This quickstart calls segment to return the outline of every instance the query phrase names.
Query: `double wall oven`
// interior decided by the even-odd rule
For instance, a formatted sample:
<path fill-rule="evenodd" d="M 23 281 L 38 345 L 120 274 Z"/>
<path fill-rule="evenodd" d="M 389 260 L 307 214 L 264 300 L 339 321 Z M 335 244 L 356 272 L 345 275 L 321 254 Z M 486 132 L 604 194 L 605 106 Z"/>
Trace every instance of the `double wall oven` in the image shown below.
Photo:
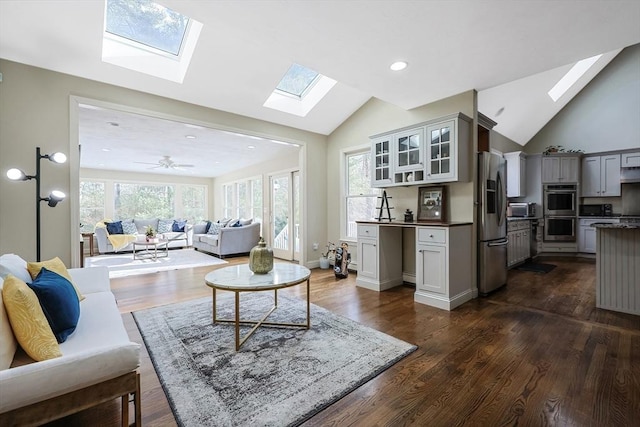
<path fill-rule="evenodd" d="M 557 242 L 575 242 L 576 238 L 578 201 L 577 186 L 573 184 L 546 184 L 543 189 L 544 203 L 544 241 Z"/>

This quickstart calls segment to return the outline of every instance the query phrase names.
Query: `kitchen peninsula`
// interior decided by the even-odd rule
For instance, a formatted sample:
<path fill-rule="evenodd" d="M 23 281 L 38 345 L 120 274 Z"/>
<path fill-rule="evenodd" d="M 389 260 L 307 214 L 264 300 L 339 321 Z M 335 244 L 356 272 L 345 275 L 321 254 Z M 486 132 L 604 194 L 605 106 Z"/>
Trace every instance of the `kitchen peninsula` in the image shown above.
<path fill-rule="evenodd" d="M 416 259 L 416 290 L 414 296 L 416 302 L 447 310 L 451 310 L 477 296 L 478 290 L 473 284 L 472 276 L 475 272 L 472 261 L 472 245 L 476 243 L 472 236 L 472 223 L 467 222 L 447 223 L 426 223 L 383 221 L 357 221 L 358 271 L 357 286 L 377 291 L 383 291 L 402 284 L 403 280 L 402 262 L 403 252 L 403 228 L 411 228 L 415 229 L 415 241 L 411 243 Z"/>
<path fill-rule="evenodd" d="M 614 224 L 597 223 L 592 225 L 596 230 L 596 307 L 621 312 L 640 315 L 640 221 Z"/>

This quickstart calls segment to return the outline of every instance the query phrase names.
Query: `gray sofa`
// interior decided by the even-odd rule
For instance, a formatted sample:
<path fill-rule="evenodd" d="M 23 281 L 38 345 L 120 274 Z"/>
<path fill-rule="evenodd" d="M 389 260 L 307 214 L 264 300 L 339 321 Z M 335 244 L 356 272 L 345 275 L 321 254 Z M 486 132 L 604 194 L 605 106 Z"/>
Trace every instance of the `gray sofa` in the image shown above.
<path fill-rule="evenodd" d="M 188 247 L 192 246 L 193 240 L 193 225 L 187 224 L 183 232 L 165 232 L 160 234 L 169 240 L 168 248 L 184 247 Z M 95 232 L 98 248 L 98 252 L 102 254 L 115 252 L 113 247 L 107 236 L 107 230 L 103 227 L 96 227 Z M 138 239 L 144 239 L 146 228 L 150 225 L 154 230 L 158 230 L 159 218 L 143 220 L 139 219 L 127 220 L 121 220 L 124 221 L 132 222 L 136 225 Z M 132 251 L 134 245 L 130 244 L 117 252 Z"/>
<path fill-rule="evenodd" d="M 257 222 L 239 227 L 221 227 L 217 234 L 205 234 L 206 224 L 198 224 L 194 226 L 193 241 L 193 247 L 198 250 L 210 253 L 222 258 L 226 256 L 245 254 L 249 253 L 252 248 L 257 245 L 260 235 L 260 223 Z"/>

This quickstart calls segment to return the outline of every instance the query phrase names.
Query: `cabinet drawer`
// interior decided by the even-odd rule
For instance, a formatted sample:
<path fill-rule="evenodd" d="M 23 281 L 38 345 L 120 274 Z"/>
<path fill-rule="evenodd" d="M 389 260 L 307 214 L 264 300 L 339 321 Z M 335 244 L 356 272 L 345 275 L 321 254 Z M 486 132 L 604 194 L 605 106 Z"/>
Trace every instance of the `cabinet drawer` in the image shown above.
<path fill-rule="evenodd" d="M 424 243 L 434 243 L 447 244 L 447 230 L 443 228 L 427 228 L 419 227 L 417 231 L 418 233 L 417 241 Z"/>
<path fill-rule="evenodd" d="M 358 225 L 358 237 L 361 238 L 377 238 L 377 234 L 378 228 L 376 225 Z"/>

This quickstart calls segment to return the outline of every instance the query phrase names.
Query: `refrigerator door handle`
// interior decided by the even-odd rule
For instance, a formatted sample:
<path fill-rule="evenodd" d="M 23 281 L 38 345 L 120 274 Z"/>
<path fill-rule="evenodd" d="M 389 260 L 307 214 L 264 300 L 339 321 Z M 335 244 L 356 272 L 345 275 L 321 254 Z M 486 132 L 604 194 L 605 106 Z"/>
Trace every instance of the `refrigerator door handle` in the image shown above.
<path fill-rule="evenodd" d="M 509 241 L 507 237 L 504 241 L 502 241 L 495 243 L 491 242 L 486 246 L 493 247 L 500 246 L 504 246 L 508 244 Z"/>

